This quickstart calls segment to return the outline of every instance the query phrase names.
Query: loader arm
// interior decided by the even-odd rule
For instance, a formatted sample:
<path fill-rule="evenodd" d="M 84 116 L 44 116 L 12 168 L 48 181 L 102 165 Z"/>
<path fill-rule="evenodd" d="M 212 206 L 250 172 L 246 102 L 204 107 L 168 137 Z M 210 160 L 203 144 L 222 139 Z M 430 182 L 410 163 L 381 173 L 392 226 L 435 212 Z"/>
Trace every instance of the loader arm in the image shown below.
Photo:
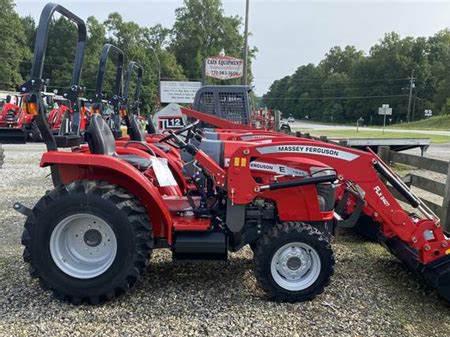
<path fill-rule="evenodd" d="M 382 236 L 387 240 L 398 239 L 414 252 L 413 260 L 421 264 L 427 264 L 445 257 L 450 254 L 449 246 L 450 242 L 445 236 L 439 223 L 439 219 L 430 211 L 424 207 L 420 200 L 407 188 L 379 157 L 372 153 L 323 142 L 306 140 L 286 141 L 286 139 L 280 142 L 275 141 L 269 144 L 258 144 L 238 149 L 231 159 L 234 163 L 234 157 L 245 158 L 248 163 L 254 160 L 262 161 L 269 158 L 280 158 L 280 156 L 309 158 L 319 161 L 333 169 L 337 172 L 342 187 L 348 190 L 352 189 L 352 193 L 363 200 L 363 212 L 381 225 Z M 249 199 L 256 197 L 258 193 L 263 193 L 258 185 L 252 178 L 249 170 L 243 170 L 234 167 L 230 167 L 228 179 L 228 186 L 239 186 L 240 192 L 235 198 L 237 203 L 245 202 Z M 386 178 L 410 203 L 412 207 L 416 208 L 423 214 L 422 218 L 412 217 L 402 207 L 379 176 Z"/>

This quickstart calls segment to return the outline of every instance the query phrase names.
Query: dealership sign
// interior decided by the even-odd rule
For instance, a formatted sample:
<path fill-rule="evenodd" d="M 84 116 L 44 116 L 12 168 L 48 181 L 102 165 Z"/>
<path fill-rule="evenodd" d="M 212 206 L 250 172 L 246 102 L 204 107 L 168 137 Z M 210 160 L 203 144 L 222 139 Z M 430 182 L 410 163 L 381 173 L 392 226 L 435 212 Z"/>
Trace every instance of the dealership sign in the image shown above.
<path fill-rule="evenodd" d="M 177 81 L 160 81 L 160 91 L 161 103 L 185 103 L 192 104 L 194 101 L 195 95 L 202 85 L 201 82 Z"/>
<path fill-rule="evenodd" d="M 206 76 L 214 78 L 223 80 L 239 78 L 243 76 L 243 61 L 244 60 L 228 56 L 216 56 L 205 59 L 205 72 Z"/>

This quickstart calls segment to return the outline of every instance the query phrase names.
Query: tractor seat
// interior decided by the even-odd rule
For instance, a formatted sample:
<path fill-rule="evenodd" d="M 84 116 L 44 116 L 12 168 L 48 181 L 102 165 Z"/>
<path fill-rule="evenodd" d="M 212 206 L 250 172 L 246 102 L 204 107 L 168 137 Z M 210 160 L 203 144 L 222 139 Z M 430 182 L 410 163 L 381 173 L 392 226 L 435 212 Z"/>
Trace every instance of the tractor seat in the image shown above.
<path fill-rule="evenodd" d="M 146 142 L 146 138 L 145 135 L 140 128 L 137 119 L 135 115 L 130 115 L 132 116 L 128 116 L 128 134 L 131 140 L 133 141 Z M 171 149 L 168 145 L 160 143 L 154 143 L 154 145 L 166 153 L 170 152 L 172 150 Z"/>
<path fill-rule="evenodd" d="M 132 115 L 127 116 L 128 124 L 128 131 L 127 131 L 130 138 L 130 140 L 135 141 L 145 142 L 145 136 L 143 132 L 141 130 L 138 123 L 136 116 L 134 114 L 130 114 Z"/>
<path fill-rule="evenodd" d="M 154 145 L 161 150 L 166 153 L 170 152 L 171 151 L 171 147 L 165 144 L 156 142 L 152 144 Z"/>
<path fill-rule="evenodd" d="M 209 157 L 210 157 L 218 164 L 222 167 L 224 167 L 224 142 L 219 140 L 203 139 L 199 145 L 199 149 L 206 153 Z"/>
<path fill-rule="evenodd" d="M 129 163 L 138 169 L 144 171 L 151 167 L 152 163 L 151 159 L 133 155 L 117 155 L 115 141 L 112 131 L 104 120 L 101 115 L 97 114 L 92 117 L 89 126 L 85 134 L 89 149 L 91 153 L 96 154 L 109 155 L 125 161 Z"/>

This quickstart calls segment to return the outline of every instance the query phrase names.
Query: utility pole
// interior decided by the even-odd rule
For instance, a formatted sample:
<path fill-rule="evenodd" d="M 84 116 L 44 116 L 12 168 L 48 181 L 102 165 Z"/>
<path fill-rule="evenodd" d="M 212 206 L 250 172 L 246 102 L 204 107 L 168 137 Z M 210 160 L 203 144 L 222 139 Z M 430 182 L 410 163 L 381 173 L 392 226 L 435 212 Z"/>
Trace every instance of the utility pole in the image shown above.
<path fill-rule="evenodd" d="M 408 123 L 411 122 L 411 110 L 412 100 L 413 90 L 415 87 L 415 81 L 414 74 L 414 70 L 412 70 L 410 78 L 409 89 L 409 99 L 408 104 L 407 121 Z"/>
<path fill-rule="evenodd" d="M 245 24 L 244 39 L 244 47 L 243 74 L 242 83 L 243 85 L 247 85 L 247 79 L 248 59 L 248 31 L 249 11 L 249 0 L 246 0 Z"/>

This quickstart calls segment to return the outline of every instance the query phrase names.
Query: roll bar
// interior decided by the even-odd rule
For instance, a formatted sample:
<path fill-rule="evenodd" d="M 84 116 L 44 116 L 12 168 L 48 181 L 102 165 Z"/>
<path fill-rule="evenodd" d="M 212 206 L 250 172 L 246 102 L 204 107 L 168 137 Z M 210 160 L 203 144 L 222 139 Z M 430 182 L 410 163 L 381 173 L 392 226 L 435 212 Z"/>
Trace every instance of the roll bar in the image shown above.
<path fill-rule="evenodd" d="M 70 102 L 72 108 L 78 109 L 78 100 L 81 94 L 82 90 L 79 85 L 81 74 L 87 37 L 87 32 L 85 22 L 73 13 L 61 5 L 53 3 L 48 3 L 41 12 L 39 23 L 37 30 L 34 48 L 34 56 L 29 80 L 21 86 L 21 92 L 29 94 L 27 98 L 28 102 L 37 104 L 38 115 L 36 121 L 48 151 L 57 151 L 57 145 L 55 139 L 48 126 L 46 118 L 46 111 L 41 92 L 43 91 L 45 82 L 42 77 L 46 51 L 47 49 L 49 29 L 52 18 L 55 12 L 60 14 L 76 24 L 78 31 L 78 36 L 72 76 L 70 93 L 66 95 Z"/>
<path fill-rule="evenodd" d="M 134 61 L 130 61 L 127 68 L 127 74 L 124 89 L 123 99 L 127 104 L 127 114 L 133 113 L 139 113 L 140 100 L 143 74 L 143 67 L 138 63 Z M 137 79 L 134 100 L 133 104 L 129 102 L 129 91 L 130 87 L 131 79 L 133 72 L 136 72 Z"/>
<path fill-rule="evenodd" d="M 83 63 L 84 53 L 87 36 L 86 26 L 83 20 L 62 6 L 54 3 L 48 3 L 44 8 L 41 14 L 36 36 L 36 40 L 34 48 L 34 59 L 31 71 L 31 79 L 40 80 L 42 77 L 45 55 L 47 47 L 49 27 L 51 22 L 51 18 L 56 11 L 76 24 L 78 28 L 78 38 L 74 63 L 74 67 L 72 77 L 72 85 L 78 85 L 80 81 L 82 65 Z"/>
<path fill-rule="evenodd" d="M 111 44 L 105 44 L 102 51 L 99 63 L 96 85 L 96 96 L 97 100 L 101 101 L 103 97 L 103 89 L 106 71 L 107 62 L 111 54 L 115 54 L 117 56 L 116 71 L 114 94 L 118 99 L 122 94 L 122 84 L 123 76 L 124 58 L 124 54 L 122 50 L 115 46 Z"/>
<path fill-rule="evenodd" d="M 122 50 L 111 44 L 105 44 L 102 51 L 100 59 L 97 77 L 95 101 L 97 108 L 102 115 L 103 113 L 103 87 L 105 78 L 107 63 L 110 56 L 114 54 L 116 55 L 116 68 L 115 85 L 113 95 L 113 97 L 109 99 L 110 104 L 112 104 L 114 113 L 108 122 L 115 138 L 120 138 L 122 133 L 120 127 L 121 124 L 120 109 L 123 99 L 122 94 L 123 88 L 122 84 L 123 78 L 124 54 Z"/>

